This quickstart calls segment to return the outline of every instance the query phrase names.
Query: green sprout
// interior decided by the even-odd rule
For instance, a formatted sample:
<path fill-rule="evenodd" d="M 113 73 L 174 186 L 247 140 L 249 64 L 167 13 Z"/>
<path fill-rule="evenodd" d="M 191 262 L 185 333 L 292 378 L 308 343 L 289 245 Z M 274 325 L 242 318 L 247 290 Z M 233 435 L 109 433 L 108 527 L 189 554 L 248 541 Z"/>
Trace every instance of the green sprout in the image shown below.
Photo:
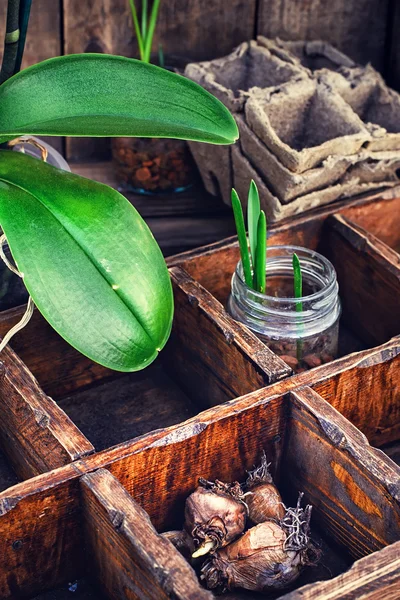
<path fill-rule="evenodd" d="M 153 42 L 153 39 L 159 11 L 160 0 L 154 0 L 149 16 L 148 14 L 148 0 L 142 0 L 141 20 L 139 24 L 138 12 L 135 4 L 135 0 L 129 0 L 132 16 L 134 26 L 139 49 L 140 60 L 149 64 Z M 162 49 L 159 48 L 159 55 L 161 56 L 160 51 L 163 57 Z"/>
<path fill-rule="evenodd" d="M 266 264 L 267 242 L 267 229 L 266 216 L 264 211 L 260 209 L 260 201 L 257 187 L 253 179 L 250 185 L 248 197 L 248 209 L 247 213 L 248 223 L 249 244 L 246 234 L 243 212 L 240 200 L 236 190 L 232 189 L 232 204 L 239 244 L 245 282 L 251 288 L 258 292 L 265 293 L 266 289 Z"/>
<path fill-rule="evenodd" d="M 293 260 L 292 258 L 294 281 L 294 297 L 297 299 L 302 298 L 303 293 L 302 274 L 300 262 L 298 257 L 296 253 L 293 253 Z M 298 338 L 297 343 L 297 359 L 300 360 L 302 355 L 302 340 Z M 296 312 L 303 312 L 303 305 L 302 301 L 296 301 L 295 308 Z M 301 325 L 298 326 L 301 328 Z"/>

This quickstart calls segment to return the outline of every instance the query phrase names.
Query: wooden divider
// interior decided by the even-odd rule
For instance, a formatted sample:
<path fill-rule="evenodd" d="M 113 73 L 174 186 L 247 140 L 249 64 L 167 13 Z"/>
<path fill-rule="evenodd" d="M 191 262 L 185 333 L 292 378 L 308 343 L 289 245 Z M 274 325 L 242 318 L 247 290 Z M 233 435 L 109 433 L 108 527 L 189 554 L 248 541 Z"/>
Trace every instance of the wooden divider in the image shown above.
<path fill-rule="evenodd" d="M 104 468 L 81 477 L 81 483 L 86 540 L 91 572 L 96 574 L 100 589 L 111 599 L 116 600 L 136 599 L 141 600 L 163 600 L 169 598 L 177 600 L 211 600 L 214 596 L 203 588 L 189 564 L 169 541 L 158 535 L 145 511 L 138 505 L 115 478 Z"/>
<path fill-rule="evenodd" d="M 363 434 L 313 390 L 306 388 L 291 391 L 288 430 L 284 454 L 282 458 L 285 474 L 282 484 L 283 490 L 304 491 L 307 499 L 314 507 L 316 521 L 355 558 L 360 558 L 400 539 L 400 470 L 379 450 L 372 448 Z"/>
<path fill-rule="evenodd" d="M 244 326 L 231 318 L 219 302 L 181 268 L 175 267 L 170 269 L 174 289 L 175 307 L 175 316 L 171 338 L 165 353 L 161 355 L 168 365 L 169 370 L 176 372 L 181 384 L 204 405 L 212 405 L 221 403 L 284 378 L 291 374 L 291 369 Z"/>
<path fill-rule="evenodd" d="M 91 453 L 95 450 L 92 445 L 68 417 L 51 398 L 45 395 L 26 366 L 10 348 L 5 348 L 1 356 L 0 393 L 0 445 L 19 478 L 25 479 L 61 466 Z"/>
<path fill-rule="evenodd" d="M 400 286 L 400 260 L 391 260 L 381 250 L 382 243 L 371 234 L 358 226 L 353 224 L 340 215 L 336 215 L 329 218 L 326 224 L 323 242 L 323 252 L 334 265 L 338 278 L 344 321 L 367 343 L 371 345 L 381 344 L 400 332 L 400 313 L 399 308 Z"/>
<path fill-rule="evenodd" d="M 397 600 L 400 583 L 400 542 L 397 542 L 382 550 L 356 561 L 348 571 L 330 580 L 305 586 L 284 596 L 281 600 L 361 600 Z"/>

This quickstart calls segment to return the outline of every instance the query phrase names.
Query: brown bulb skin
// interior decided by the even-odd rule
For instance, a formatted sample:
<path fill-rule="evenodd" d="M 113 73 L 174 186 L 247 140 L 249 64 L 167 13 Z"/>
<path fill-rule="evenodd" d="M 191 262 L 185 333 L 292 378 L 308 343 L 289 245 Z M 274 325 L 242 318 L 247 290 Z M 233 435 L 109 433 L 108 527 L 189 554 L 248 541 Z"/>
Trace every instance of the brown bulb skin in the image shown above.
<path fill-rule="evenodd" d="M 205 541 L 210 540 L 214 542 L 214 550 L 220 547 L 224 547 L 238 537 L 244 531 L 246 522 L 246 506 L 241 502 L 233 497 L 229 494 L 217 489 L 210 489 L 200 486 L 187 498 L 185 506 L 185 521 L 184 528 L 192 537 L 196 548 Z"/>
<path fill-rule="evenodd" d="M 280 494 L 274 484 L 270 483 L 256 485 L 246 494 L 245 500 L 248 507 L 248 515 L 250 520 L 255 524 L 259 524 L 271 519 L 279 521 L 285 515 L 285 511 Z"/>
<path fill-rule="evenodd" d="M 250 520 L 255 524 L 259 524 L 271 519 L 278 521 L 282 519 L 285 514 L 285 509 L 280 494 L 273 481 L 269 468 L 265 452 L 263 452 L 260 465 L 252 471 L 249 472 L 249 476 L 246 482 L 246 488 L 245 501 L 248 507 L 248 515 Z"/>
<path fill-rule="evenodd" d="M 201 576 L 209 589 L 219 588 L 223 591 L 241 588 L 253 591 L 264 592 L 284 588 L 291 584 L 299 575 L 302 568 L 301 552 L 284 550 L 286 534 L 278 524 L 272 521 L 268 521 L 251 528 L 240 538 L 228 546 L 219 550 L 207 560 L 202 569 Z"/>

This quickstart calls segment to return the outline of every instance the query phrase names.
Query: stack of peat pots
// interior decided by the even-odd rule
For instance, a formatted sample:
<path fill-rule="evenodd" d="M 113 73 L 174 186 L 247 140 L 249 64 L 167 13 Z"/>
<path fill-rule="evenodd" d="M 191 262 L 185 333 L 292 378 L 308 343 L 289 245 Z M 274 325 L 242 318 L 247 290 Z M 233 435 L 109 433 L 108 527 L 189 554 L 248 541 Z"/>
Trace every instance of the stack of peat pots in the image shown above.
<path fill-rule="evenodd" d="M 230 205 L 230 189 L 234 186 L 245 202 L 250 179 L 254 179 L 258 185 L 262 204 L 270 223 L 337 200 L 397 185 L 400 171 L 400 95 L 387 87 L 381 76 L 369 64 L 365 67 L 357 65 L 349 58 L 323 42 L 284 42 L 259 36 L 257 40 L 243 43 L 228 56 L 207 62 L 189 64 L 184 74 L 199 83 L 222 101 L 234 113 L 240 132 L 240 142 L 233 147 L 214 147 L 191 143 L 191 149 L 199 168 L 207 191 L 215 195 L 221 194 L 225 202 Z"/>

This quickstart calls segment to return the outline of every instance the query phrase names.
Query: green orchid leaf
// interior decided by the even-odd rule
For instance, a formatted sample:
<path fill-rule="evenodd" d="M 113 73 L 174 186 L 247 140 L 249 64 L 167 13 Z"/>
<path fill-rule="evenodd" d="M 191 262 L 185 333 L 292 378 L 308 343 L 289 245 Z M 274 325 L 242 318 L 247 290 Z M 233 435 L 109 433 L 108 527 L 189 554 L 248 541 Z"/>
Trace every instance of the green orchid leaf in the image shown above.
<path fill-rule="evenodd" d="M 132 371 L 142 369 L 154 360 L 169 337 L 173 313 L 173 300 L 170 279 L 162 254 L 150 231 L 138 213 L 122 195 L 105 185 L 62 171 L 29 156 L 12 151 L 0 151 L 0 223 L 8 240 L 12 254 L 18 268 L 23 274 L 23 280 L 38 309 L 60 335 L 83 354 L 105 366 L 121 371 Z"/>
<path fill-rule="evenodd" d="M 0 141 L 23 135 L 88 136 L 100 137 L 119 136 L 177 138 L 219 144 L 231 144 L 239 137 L 235 121 L 224 105 L 203 88 L 191 80 L 161 68 L 132 59 L 102 54 L 79 54 L 53 58 L 32 66 L 13 76 L 0 87 Z"/>

